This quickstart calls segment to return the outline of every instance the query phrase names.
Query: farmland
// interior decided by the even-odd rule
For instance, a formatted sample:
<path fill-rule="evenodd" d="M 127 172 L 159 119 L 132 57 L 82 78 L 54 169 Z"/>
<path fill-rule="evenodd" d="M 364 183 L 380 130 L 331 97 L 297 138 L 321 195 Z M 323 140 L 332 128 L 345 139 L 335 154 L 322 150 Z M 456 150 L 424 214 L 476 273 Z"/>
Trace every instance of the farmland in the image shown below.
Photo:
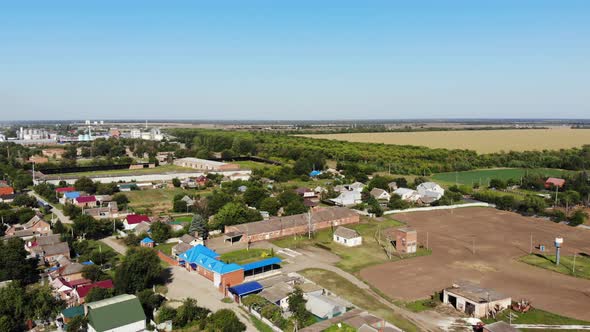
<path fill-rule="evenodd" d="M 517 180 L 526 175 L 527 174 L 540 174 L 546 177 L 561 177 L 564 173 L 571 172 L 558 169 L 534 168 L 536 169 L 508 168 L 497 168 L 495 169 L 484 169 L 468 171 L 438 173 L 433 175 L 432 178 L 435 181 L 446 184 L 470 185 L 477 184 L 487 186 L 491 179 L 500 179 L 505 181 L 510 179 Z"/>
<path fill-rule="evenodd" d="M 155 214 L 162 212 L 168 212 L 172 207 L 174 196 L 178 194 L 201 195 L 206 195 L 210 193 L 210 190 L 185 190 L 181 188 L 163 188 L 156 190 L 142 190 L 126 192 L 124 193 L 128 198 L 130 202 L 129 207 L 136 211 L 144 211 L 142 212 L 150 211 Z"/>
<path fill-rule="evenodd" d="M 463 149 L 473 150 L 479 153 L 491 153 L 505 151 L 556 150 L 581 146 L 585 144 L 590 144 L 590 130 L 558 128 L 560 129 L 538 129 L 484 130 L 450 131 L 404 132 L 361 133 L 305 135 L 306 137 L 368 143 L 382 143 L 386 144 L 424 146 L 430 148 Z"/>

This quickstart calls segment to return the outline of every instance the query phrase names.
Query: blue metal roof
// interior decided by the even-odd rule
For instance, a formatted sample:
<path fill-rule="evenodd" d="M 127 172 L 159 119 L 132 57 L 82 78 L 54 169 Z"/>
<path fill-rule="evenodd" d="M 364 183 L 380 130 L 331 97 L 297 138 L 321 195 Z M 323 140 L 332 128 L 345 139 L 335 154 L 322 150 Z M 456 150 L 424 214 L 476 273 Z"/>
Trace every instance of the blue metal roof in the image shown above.
<path fill-rule="evenodd" d="M 154 243 L 154 241 L 150 238 L 148 237 L 146 237 L 140 241 L 143 243 Z"/>
<path fill-rule="evenodd" d="M 184 260 L 190 264 L 195 264 L 201 266 L 206 269 L 214 272 L 220 274 L 224 274 L 243 269 L 242 266 L 233 263 L 231 264 L 227 264 L 218 260 L 219 254 L 208 248 L 202 245 L 197 245 L 179 256 L 180 259 Z"/>
<path fill-rule="evenodd" d="M 218 258 L 219 254 L 203 245 L 199 244 L 199 245 L 195 246 L 184 253 L 180 255 L 180 258 L 185 260 L 190 263 L 195 262 L 199 256 L 200 255 L 204 255 L 210 258 Z"/>
<path fill-rule="evenodd" d="M 263 286 L 259 283 L 255 281 L 246 283 L 231 287 L 228 289 L 230 293 L 240 296 L 240 297 L 260 291 L 263 289 Z"/>
<path fill-rule="evenodd" d="M 318 176 L 322 173 L 320 172 L 322 171 L 314 170 L 313 171 L 309 173 L 309 176 L 313 177 Z"/>
<path fill-rule="evenodd" d="M 73 192 L 68 192 L 64 193 L 64 196 L 68 199 L 73 199 L 77 198 L 81 196 L 80 192 L 76 191 L 71 191 Z"/>
<path fill-rule="evenodd" d="M 276 264 L 280 264 L 282 261 L 280 258 L 276 257 L 271 257 L 273 258 L 269 258 L 262 260 L 242 265 L 244 269 L 244 271 L 254 270 L 254 269 L 268 266 Z"/>
<path fill-rule="evenodd" d="M 85 265 L 94 265 L 94 261 L 93 263 L 91 260 L 83 262 L 80 264 Z"/>

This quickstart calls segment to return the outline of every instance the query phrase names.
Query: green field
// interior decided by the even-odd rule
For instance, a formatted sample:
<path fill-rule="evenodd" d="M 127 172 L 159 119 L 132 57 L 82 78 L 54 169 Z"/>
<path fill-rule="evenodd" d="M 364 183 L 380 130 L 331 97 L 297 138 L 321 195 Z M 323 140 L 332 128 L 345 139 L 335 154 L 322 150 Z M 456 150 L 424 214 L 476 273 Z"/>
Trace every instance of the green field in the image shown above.
<path fill-rule="evenodd" d="M 128 198 L 130 202 L 129 207 L 135 211 L 144 212 L 150 212 L 156 214 L 162 212 L 169 212 L 173 204 L 173 199 L 176 194 L 201 195 L 202 196 L 209 194 L 212 190 L 185 190 L 181 188 L 164 188 L 160 189 L 141 190 L 126 192 L 124 193 Z"/>
<path fill-rule="evenodd" d="M 441 184 L 454 185 L 452 184 L 467 185 L 479 184 L 482 186 L 488 186 L 490 179 L 496 179 L 507 180 L 511 179 L 518 180 L 526 174 L 540 174 L 547 177 L 560 177 L 565 173 L 572 172 L 559 169 L 549 169 L 539 168 L 533 169 L 511 168 L 501 168 L 499 169 L 485 169 L 468 171 L 439 173 L 435 174 L 431 177 L 434 181 L 440 182 Z"/>
<path fill-rule="evenodd" d="M 246 250 L 246 249 L 234 251 L 222 254 L 220 258 L 221 261 L 228 263 L 245 264 L 276 256 L 271 250 L 263 249 L 252 249 Z"/>
<path fill-rule="evenodd" d="M 358 287 L 346 279 L 331 271 L 313 268 L 300 271 L 299 273 L 309 279 L 359 307 L 368 311 L 390 322 L 405 331 L 418 331 L 417 327 L 409 321 L 393 312 L 391 308 L 380 302 L 364 290 Z"/>
<path fill-rule="evenodd" d="M 535 266 L 556 272 L 569 275 L 580 278 L 590 279 L 590 256 L 586 255 L 576 255 L 575 262 L 575 267 L 574 264 L 574 256 L 566 256 L 562 255 L 560 259 L 560 266 L 555 265 L 556 255 L 545 255 L 535 254 L 522 257 L 519 261 Z"/>
<path fill-rule="evenodd" d="M 526 313 L 519 313 L 514 311 L 504 310 L 495 319 L 481 319 L 486 323 L 490 323 L 496 321 L 512 322 L 514 324 L 535 324 L 558 325 L 588 325 L 590 322 L 584 321 L 562 316 L 549 312 L 534 308 Z M 538 329 L 530 329 L 526 330 L 524 329 L 521 331 L 541 331 Z M 563 330 L 548 330 L 544 329 L 543 331 L 565 331 Z M 512 313 L 512 321 L 509 316 L 510 312 Z"/>
<path fill-rule="evenodd" d="M 253 161 L 238 161 L 234 162 L 230 162 L 233 164 L 237 164 L 240 165 L 240 168 L 253 170 L 267 168 L 273 168 L 278 167 L 275 165 Z"/>
<path fill-rule="evenodd" d="M 170 256 L 172 247 L 173 247 L 179 243 L 161 243 L 163 244 L 159 244 L 154 247 L 157 250 L 161 251 L 165 254 Z"/>
<path fill-rule="evenodd" d="M 336 265 L 344 270 L 354 273 L 366 267 L 391 261 L 401 260 L 401 258 L 394 254 L 390 260 L 381 245 L 377 242 L 376 237 L 379 229 L 383 230 L 390 227 L 398 227 L 404 224 L 397 221 L 385 218 L 384 220 L 379 222 L 373 221 L 366 221 L 356 225 L 346 225 L 347 228 L 355 229 L 362 237 L 362 245 L 355 247 L 347 247 L 333 242 L 333 231 L 329 229 L 322 230 L 315 233 L 311 240 L 305 236 L 289 237 L 273 241 L 274 244 L 281 247 L 298 248 L 308 246 L 315 246 L 329 251 L 339 256 L 341 259 Z M 421 247 L 415 255 L 407 255 L 403 258 L 426 255 L 431 253 Z"/>

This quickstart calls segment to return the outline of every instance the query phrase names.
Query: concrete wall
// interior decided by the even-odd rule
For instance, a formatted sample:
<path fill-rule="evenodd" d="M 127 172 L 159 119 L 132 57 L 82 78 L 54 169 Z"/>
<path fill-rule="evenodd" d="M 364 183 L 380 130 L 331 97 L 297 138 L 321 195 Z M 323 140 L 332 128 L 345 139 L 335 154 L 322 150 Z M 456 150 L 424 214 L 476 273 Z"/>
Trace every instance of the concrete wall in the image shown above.
<path fill-rule="evenodd" d="M 460 311 L 466 313 L 466 308 L 468 303 L 475 306 L 475 310 L 473 314 L 474 317 L 479 318 L 485 317 L 488 311 L 493 310 L 497 306 L 502 310 L 508 308 L 511 304 L 511 298 L 507 298 L 487 303 L 477 303 L 466 298 L 460 295 L 454 293 L 450 291 L 444 290 L 443 293 L 443 303 L 449 303 L 449 295 L 454 296 L 457 300 L 455 308 Z"/>
<path fill-rule="evenodd" d="M 204 172 L 172 172 L 170 173 L 151 174 L 139 175 L 113 176 L 89 176 L 93 181 L 102 183 L 121 182 L 127 183 L 132 182 L 157 182 L 170 181 L 175 178 L 182 180 L 208 174 Z M 64 180 L 67 184 L 74 184 L 79 177 L 69 176 L 68 178 L 54 179 L 43 181 L 35 180 L 35 185 L 43 182 L 59 185 L 60 180 Z M 227 176 L 237 173 L 242 174 L 249 177 L 251 170 L 241 170 L 237 171 L 221 171 L 207 172 L 213 174 L 220 174 Z"/>
<path fill-rule="evenodd" d="M 350 247 L 357 246 L 362 244 L 362 237 L 358 237 L 350 239 L 346 239 L 338 236 L 337 235 L 333 235 L 333 241 L 334 241 L 342 245 Z"/>
<path fill-rule="evenodd" d="M 399 213 L 416 212 L 424 211 L 445 210 L 458 208 L 469 207 L 490 207 L 494 208 L 497 207 L 493 204 L 483 203 L 471 203 L 459 204 L 443 206 L 423 207 L 417 208 L 412 208 L 401 210 L 394 210 L 384 211 L 384 215 Z"/>
<path fill-rule="evenodd" d="M 146 327 L 145 319 L 137 322 L 126 325 L 105 331 L 106 332 L 131 332 L 144 331 Z M 88 325 L 88 331 L 91 332 L 96 332 L 96 331 L 89 323 Z"/>

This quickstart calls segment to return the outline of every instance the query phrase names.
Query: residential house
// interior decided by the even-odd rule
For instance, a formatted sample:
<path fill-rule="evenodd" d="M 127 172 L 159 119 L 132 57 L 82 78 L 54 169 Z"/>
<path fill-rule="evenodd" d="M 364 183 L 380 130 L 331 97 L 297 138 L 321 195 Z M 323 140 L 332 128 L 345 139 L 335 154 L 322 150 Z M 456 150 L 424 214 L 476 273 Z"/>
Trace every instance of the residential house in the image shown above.
<path fill-rule="evenodd" d="M 75 199 L 81 196 L 81 193 L 77 191 L 67 191 L 69 192 L 64 192 L 63 195 L 59 200 L 60 203 L 64 205 L 68 203 L 74 203 Z"/>
<path fill-rule="evenodd" d="M 84 215 L 89 215 L 95 218 L 100 219 L 110 219 L 119 217 L 119 212 L 117 202 L 113 201 L 112 202 L 108 202 L 106 206 L 86 209 L 82 210 Z"/>
<path fill-rule="evenodd" d="M 354 182 L 354 183 L 347 185 L 344 186 L 347 190 L 354 191 L 362 192 L 365 186 L 363 183 L 359 182 Z"/>
<path fill-rule="evenodd" d="M 419 200 L 420 199 L 420 195 L 416 190 L 405 188 L 398 188 L 392 193 L 401 197 L 402 200 L 410 202 L 415 202 Z"/>
<path fill-rule="evenodd" d="M 58 194 L 65 194 L 67 192 L 71 192 L 76 191 L 74 187 L 68 186 L 70 187 L 60 187 L 55 189 L 55 192 Z"/>
<path fill-rule="evenodd" d="M 449 304 L 458 310 L 470 316 L 478 318 L 487 316 L 491 313 L 496 313 L 510 307 L 511 303 L 511 297 L 499 293 L 494 290 L 485 288 L 470 282 L 463 281 L 443 290 L 443 303 Z"/>
<path fill-rule="evenodd" d="M 417 186 L 417 190 L 420 196 L 423 197 L 430 197 L 435 199 L 436 200 L 440 199 L 444 194 L 444 190 L 441 186 L 434 182 L 426 182 L 422 183 Z"/>
<path fill-rule="evenodd" d="M 81 208 L 93 208 L 97 206 L 97 201 L 95 196 L 80 196 L 74 199 L 74 204 Z"/>
<path fill-rule="evenodd" d="M 147 215 L 135 214 L 130 214 L 125 217 L 123 224 L 124 224 L 124 228 L 126 231 L 131 230 L 132 230 L 139 224 L 143 222 L 150 223 L 150 219 Z"/>
<path fill-rule="evenodd" d="M 388 182 L 388 187 L 390 192 L 392 192 L 396 190 L 397 189 L 398 189 L 397 183 L 394 181 L 389 183 Z"/>
<path fill-rule="evenodd" d="M 129 332 L 144 331 L 146 328 L 146 316 L 139 300 L 135 295 L 124 294 L 110 298 L 85 304 L 85 312 L 88 322 L 88 332 Z"/>
<path fill-rule="evenodd" d="M 190 197 L 187 195 L 185 195 L 182 199 L 181 197 L 181 201 L 185 202 L 187 206 L 193 206 L 195 204 L 195 200 Z"/>
<path fill-rule="evenodd" d="M 173 257 L 178 258 L 179 256 L 187 251 L 193 247 L 189 244 L 183 242 L 179 242 L 179 243 L 172 247 L 171 249 L 171 253 Z"/>
<path fill-rule="evenodd" d="M 14 194 L 15 192 L 13 188 L 13 187 L 5 185 L 1 185 L 0 188 L 0 196 L 9 196 Z"/>
<path fill-rule="evenodd" d="M 29 232 L 32 236 L 41 235 L 48 235 L 53 234 L 49 224 L 45 221 L 39 216 L 35 214 L 28 222 L 24 224 L 17 224 L 13 225 L 5 231 L 5 235 L 11 237 L 22 237 L 18 234 L 29 234 Z M 29 235 L 24 236 L 28 237 Z M 21 232 L 26 231 L 28 232 Z"/>
<path fill-rule="evenodd" d="M 378 188 L 374 188 L 370 191 L 370 195 L 379 201 L 389 201 L 389 200 L 391 197 L 391 195 L 386 191 L 382 189 Z"/>
<path fill-rule="evenodd" d="M 25 249 L 26 249 L 35 257 L 50 264 L 53 264 L 63 257 L 70 259 L 70 250 L 69 246 L 67 242 L 39 242 L 37 241 L 50 237 L 40 237 L 34 242 L 26 245 Z"/>
<path fill-rule="evenodd" d="M 308 188 L 302 187 L 295 189 L 295 191 L 297 194 L 305 199 L 306 198 L 314 198 L 316 197 L 316 193 L 312 190 Z"/>
<path fill-rule="evenodd" d="M 57 148 L 46 148 L 48 149 L 44 149 L 41 151 L 44 156 L 51 158 L 58 159 L 62 159 L 63 155 L 64 153 L 65 155 L 65 149 Z"/>
<path fill-rule="evenodd" d="M 353 191 L 345 190 L 339 193 L 341 194 L 338 197 L 330 199 L 329 200 L 338 206 L 345 207 L 353 206 L 361 203 L 362 201 L 362 195 L 360 191 Z"/>
<path fill-rule="evenodd" d="M 148 234 L 151 232 L 151 224 L 147 222 L 143 221 L 142 221 L 133 228 L 133 232 L 137 235 Z"/>
<path fill-rule="evenodd" d="M 288 311 L 288 300 L 289 294 L 294 291 L 294 286 L 285 282 L 281 282 L 267 288 L 265 287 L 258 295 L 264 298 L 270 302 L 280 307 L 284 312 Z"/>
<path fill-rule="evenodd" d="M 305 305 L 307 310 L 315 316 L 320 319 L 329 319 L 342 314 L 346 312 L 346 304 L 336 298 L 323 295 L 312 295 L 306 296 L 307 300 Z"/>
<path fill-rule="evenodd" d="M 230 181 L 234 181 L 238 180 L 247 181 L 250 179 L 250 175 L 249 171 L 247 172 L 237 172 L 229 175 L 228 177 Z"/>
<path fill-rule="evenodd" d="M 78 263 L 74 262 L 65 266 L 61 267 L 55 271 L 50 273 L 50 277 L 53 281 L 53 279 L 61 278 L 66 281 L 71 283 L 76 280 L 84 279 L 82 275 L 83 270 L 85 265 Z"/>
<path fill-rule="evenodd" d="M 185 234 L 179 238 L 178 242 L 180 243 L 184 243 L 188 244 L 192 247 L 200 244 L 203 245 L 203 240 L 202 238 L 198 238 L 188 234 Z"/>
<path fill-rule="evenodd" d="M 81 285 L 75 288 L 72 293 L 74 297 L 79 304 L 83 304 L 86 296 L 92 289 L 96 288 L 109 289 L 113 289 L 114 285 L 112 280 L 108 279 L 109 280 L 104 280 L 89 284 Z"/>
<path fill-rule="evenodd" d="M 362 244 L 362 237 L 357 231 L 343 226 L 339 226 L 336 230 L 333 235 L 333 241 L 343 245 L 349 247 L 357 246 Z"/>

